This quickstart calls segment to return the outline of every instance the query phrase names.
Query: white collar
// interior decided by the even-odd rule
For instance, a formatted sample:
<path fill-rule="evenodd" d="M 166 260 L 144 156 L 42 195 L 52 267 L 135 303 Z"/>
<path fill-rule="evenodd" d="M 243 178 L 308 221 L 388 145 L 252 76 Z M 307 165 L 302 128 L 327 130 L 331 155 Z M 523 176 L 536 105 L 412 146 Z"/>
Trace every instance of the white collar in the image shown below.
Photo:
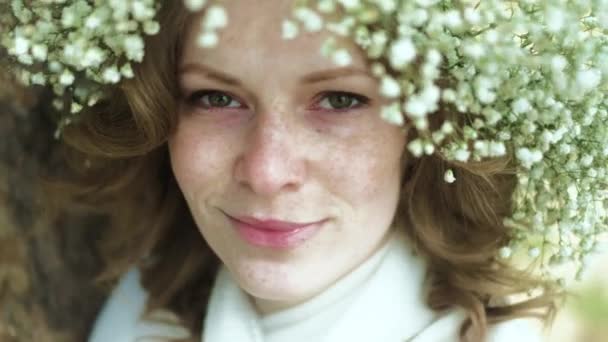
<path fill-rule="evenodd" d="M 405 237 L 396 233 L 389 242 L 359 267 L 317 296 L 292 308 L 262 318 L 258 315 L 246 294 L 233 279 L 225 267 L 221 267 L 212 291 L 205 321 L 204 342 L 216 342 L 237 341 L 241 342 L 310 341 L 313 336 L 315 341 L 401 341 L 418 339 L 423 331 L 436 320 L 437 316 L 425 303 L 425 279 L 426 265 L 422 259 L 414 255 Z M 458 325 L 451 324 L 447 335 L 453 340 Z M 456 318 L 460 324 L 462 316 Z"/>
<path fill-rule="evenodd" d="M 456 309 L 438 318 L 424 303 L 424 284 L 425 264 L 412 254 L 407 242 L 402 239 L 395 239 L 355 270 L 320 295 L 303 304 L 260 320 L 247 297 L 234 282 L 227 271 L 219 273 L 212 292 L 205 321 L 204 342 L 252 342 L 264 341 L 263 329 L 276 330 L 275 341 L 297 342 L 300 337 L 287 335 L 297 330 L 280 330 L 280 326 L 308 316 L 313 320 L 307 320 L 313 329 L 316 324 L 329 330 L 325 339 L 310 339 L 306 341 L 357 342 L 381 341 L 386 342 L 451 342 L 458 341 L 458 331 L 465 317 L 463 309 Z M 158 341 L 158 338 L 175 339 L 186 338 L 189 334 L 186 328 L 141 318 L 149 294 L 141 287 L 140 272 L 135 266 L 123 277 L 106 302 L 96 321 L 88 342 L 119 342 Z M 538 342 L 543 341 L 542 327 L 535 321 L 523 318 L 501 323 L 490 328 L 488 341 L 495 342 Z M 327 306 L 321 305 L 325 300 L 340 310 L 334 319 L 318 322 L 323 314 L 306 311 L 314 309 L 329 313 L 325 317 L 333 316 Z M 156 315 L 163 320 L 178 322 L 177 316 L 165 310 L 157 310 Z M 302 326 L 298 326 L 298 333 L 305 330 Z M 360 290 L 349 291 L 354 287 Z"/>

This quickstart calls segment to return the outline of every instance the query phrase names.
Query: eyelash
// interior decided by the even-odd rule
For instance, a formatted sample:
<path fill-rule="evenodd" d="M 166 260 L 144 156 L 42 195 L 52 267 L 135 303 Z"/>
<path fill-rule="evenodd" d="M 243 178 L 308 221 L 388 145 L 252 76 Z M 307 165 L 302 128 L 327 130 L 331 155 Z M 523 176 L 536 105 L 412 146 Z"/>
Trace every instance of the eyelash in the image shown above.
<path fill-rule="evenodd" d="M 239 107 L 213 107 L 202 103 L 201 99 L 208 95 L 215 94 L 226 95 L 233 101 L 238 101 L 229 93 L 222 91 L 211 89 L 204 89 L 195 91 L 185 97 L 187 104 L 192 107 L 202 107 L 206 110 L 218 110 L 234 108 L 241 108 Z M 324 91 L 316 97 L 322 99 L 322 101 L 317 101 L 318 104 L 331 95 L 344 95 L 356 100 L 356 105 L 342 109 L 322 109 L 324 110 L 334 112 L 344 112 L 360 108 L 369 104 L 370 103 L 370 99 L 362 95 L 344 91 Z"/>

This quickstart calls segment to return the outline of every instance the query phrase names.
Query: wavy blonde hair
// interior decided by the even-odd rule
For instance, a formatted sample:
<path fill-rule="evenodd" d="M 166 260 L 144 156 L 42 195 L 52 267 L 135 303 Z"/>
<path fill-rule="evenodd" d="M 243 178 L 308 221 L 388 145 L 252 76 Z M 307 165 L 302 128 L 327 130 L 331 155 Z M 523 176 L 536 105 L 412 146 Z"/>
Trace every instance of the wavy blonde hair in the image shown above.
<path fill-rule="evenodd" d="M 192 17 L 184 8 L 181 1 L 164 1 L 159 18 L 163 31 L 146 42 L 147 53 L 144 62 L 135 67 L 135 77 L 108 91 L 112 93 L 111 100 L 99 104 L 83 115 L 81 121 L 66 128 L 63 136 L 72 171 L 62 187 L 62 196 L 68 201 L 87 204 L 106 213 L 110 219 L 103 240 L 98 244 L 107 266 L 96 281 L 114 281 L 134 265 L 141 267 L 143 287 L 151 294 L 146 313 L 161 308 L 172 310 L 193 334 L 191 341 L 200 341 L 200 334 L 211 287 L 219 262 L 197 230 L 171 171 L 166 142 L 176 123 L 177 103 L 179 96 L 176 75 L 183 35 Z M 524 316 L 550 318 L 554 310 L 554 294 L 548 289 L 539 297 L 516 303 L 501 302 L 505 297 L 547 285 L 529 275 L 495 259 L 498 249 L 510 240 L 509 231 L 502 223 L 502 218 L 511 213 L 511 198 L 516 182 L 512 156 L 469 163 L 449 162 L 439 154 L 415 158 L 406 151 L 403 159 L 406 163 L 399 207 L 395 218 L 406 231 L 418 253 L 428 260 L 430 285 L 427 300 L 429 306 L 438 311 L 459 307 L 467 311 L 469 319 L 461 326 L 462 341 L 484 341 L 490 324 Z M 432 117 L 431 128 L 438 127 L 447 117 L 458 118 L 462 124 L 467 117 L 445 106 Z M 457 181 L 451 185 L 442 180 L 446 168 L 453 168 Z M 412 139 L 416 137 L 416 132 L 409 132 Z"/>

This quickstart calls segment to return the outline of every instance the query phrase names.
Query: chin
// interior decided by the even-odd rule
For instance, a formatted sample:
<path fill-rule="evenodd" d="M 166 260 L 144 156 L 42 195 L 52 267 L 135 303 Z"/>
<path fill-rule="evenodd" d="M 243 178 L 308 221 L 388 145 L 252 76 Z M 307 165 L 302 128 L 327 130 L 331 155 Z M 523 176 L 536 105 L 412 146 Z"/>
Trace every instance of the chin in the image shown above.
<path fill-rule="evenodd" d="M 243 290 L 253 297 L 269 300 L 291 302 L 297 302 L 310 297 L 316 292 L 313 280 L 318 281 L 318 278 L 307 275 L 301 272 L 289 272 L 289 267 L 284 267 L 258 262 L 254 264 L 248 263 L 238 268 L 236 272 L 232 272 L 233 276 Z"/>

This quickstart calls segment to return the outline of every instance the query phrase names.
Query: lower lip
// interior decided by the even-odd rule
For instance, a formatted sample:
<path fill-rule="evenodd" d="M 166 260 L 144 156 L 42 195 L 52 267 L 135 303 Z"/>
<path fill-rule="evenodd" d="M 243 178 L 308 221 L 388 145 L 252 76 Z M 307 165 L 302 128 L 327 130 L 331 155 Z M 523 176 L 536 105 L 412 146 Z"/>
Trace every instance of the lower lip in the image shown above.
<path fill-rule="evenodd" d="M 231 218 L 230 219 L 240 236 L 249 243 L 253 245 L 278 249 L 285 249 L 294 248 L 302 244 L 314 236 L 318 232 L 325 221 L 322 221 L 298 228 L 290 230 L 277 230 L 261 229 Z"/>

